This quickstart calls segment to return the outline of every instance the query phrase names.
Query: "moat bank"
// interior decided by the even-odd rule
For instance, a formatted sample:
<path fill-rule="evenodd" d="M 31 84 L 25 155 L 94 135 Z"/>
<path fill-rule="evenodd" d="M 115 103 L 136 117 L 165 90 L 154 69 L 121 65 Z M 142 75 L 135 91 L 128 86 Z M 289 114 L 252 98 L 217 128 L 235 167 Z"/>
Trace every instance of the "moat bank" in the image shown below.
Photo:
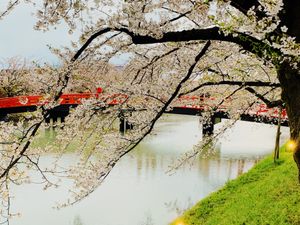
<path fill-rule="evenodd" d="M 292 153 L 286 150 L 285 146 L 281 148 L 281 154 L 279 162 L 275 165 L 271 156 L 268 157 L 260 162 L 248 172 L 238 178 L 227 183 L 225 187 L 202 200 L 193 207 L 184 213 L 183 216 L 174 221 L 171 225 L 203 225 L 214 224 L 223 225 L 245 224 L 248 225 L 267 224 L 272 225 L 291 224 L 300 225 L 300 186 L 298 182 L 296 165 L 293 160 Z"/>

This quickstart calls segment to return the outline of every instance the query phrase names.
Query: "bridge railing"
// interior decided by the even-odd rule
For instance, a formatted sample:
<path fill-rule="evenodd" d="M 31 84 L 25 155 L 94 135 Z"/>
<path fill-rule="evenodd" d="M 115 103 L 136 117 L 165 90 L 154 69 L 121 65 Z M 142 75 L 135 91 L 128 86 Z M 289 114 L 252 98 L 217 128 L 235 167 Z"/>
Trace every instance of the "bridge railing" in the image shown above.
<path fill-rule="evenodd" d="M 173 107 L 182 108 L 192 109 L 202 111 L 217 110 L 217 112 L 226 112 L 230 106 L 230 100 L 224 101 L 221 105 L 217 105 L 216 98 L 209 96 L 201 95 L 199 96 L 182 96 L 174 102 Z M 83 100 L 94 98 L 101 101 L 105 102 L 106 104 L 113 105 L 121 104 L 129 97 L 124 94 L 104 94 L 100 88 L 96 93 L 87 92 L 83 93 L 63 94 L 60 98 L 60 105 L 76 105 L 81 104 Z M 50 101 L 40 95 L 34 95 L 32 96 L 24 96 L 10 97 L 0 98 L 0 109 L 19 107 L 25 107 L 40 106 L 48 103 Z M 274 108 L 270 109 L 264 104 L 257 103 L 246 112 L 249 116 L 264 117 L 270 117 L 271 119 L 275 119 L 279 117 L 279 108 Z M 283 109 L 281 114 L 282 120 L 288 121 L 287 113 L 285 109 Z"/>

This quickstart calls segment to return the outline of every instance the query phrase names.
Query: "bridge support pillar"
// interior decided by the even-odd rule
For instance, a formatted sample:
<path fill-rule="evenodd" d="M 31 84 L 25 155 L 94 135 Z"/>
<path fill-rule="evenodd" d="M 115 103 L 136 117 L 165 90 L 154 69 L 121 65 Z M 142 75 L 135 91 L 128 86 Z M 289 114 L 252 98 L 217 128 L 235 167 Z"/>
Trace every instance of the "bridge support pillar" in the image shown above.
<path fill-rule="evenodd" d="M 122 116 L 120 116 L 120 120 L 119 131 L 123 134 L 127 131 L 125 130 L 129 130 L 133 129 L 133 125 L 129 123 L 126 119 L 126 117 Z"/>
<path fill-rule="evenodd" d="M 6 113 L 2 113 L 4 114 L 0 114 L 0 121 L 6 121 L 4 122 L 8 121 L 8 117 Z"/>
<path fill-rule="evenodd" d="M 214 131 L 214 125 L 221 122 L 221 118 L 219 117 L 214 116 L 216 115 L 212 115 L 208 120 L 203 123 L 202 127 L 202 131 L 203 135 L 212 135 Z"/>

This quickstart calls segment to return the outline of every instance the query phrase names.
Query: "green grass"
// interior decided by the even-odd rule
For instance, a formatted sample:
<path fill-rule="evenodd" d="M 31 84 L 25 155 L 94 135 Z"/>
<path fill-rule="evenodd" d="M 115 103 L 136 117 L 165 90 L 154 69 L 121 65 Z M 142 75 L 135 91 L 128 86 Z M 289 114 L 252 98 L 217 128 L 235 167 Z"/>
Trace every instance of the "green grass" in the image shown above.
<path fill-rule="evenodd" d="M 286 152 L 283 146 L 281 150 L 280 160 L 276 166 L 273 162 L 272 156 L 270 156 L 260 162 L 252 169 L 247 173 L 234 180 L 227 183 L 223 188 L 218 191 L 213 193 L 198 203 L 192 208 L 187 211 L 179 218 L 172 223 L 172 225 L 178 225 L 215 224 L 213 225 L 250 224 L 256 225 L 265 224 L 273 225 L 288 224 L 300 224 L 300 186 L 298 182 L 296 165 L 293 160 L 292 153 Z"/>

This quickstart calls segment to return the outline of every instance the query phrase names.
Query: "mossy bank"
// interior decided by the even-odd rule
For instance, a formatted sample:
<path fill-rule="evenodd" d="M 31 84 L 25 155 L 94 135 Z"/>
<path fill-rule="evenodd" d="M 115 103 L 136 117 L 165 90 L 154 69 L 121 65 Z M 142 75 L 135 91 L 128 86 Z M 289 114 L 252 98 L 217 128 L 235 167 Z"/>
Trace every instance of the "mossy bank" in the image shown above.
<path fill-rule="evenodd" d="M 233 224 L 246 225 L 251 224 L 255 225 L 264 224 L 274 225 L 285 224 L 300 224 L 300 186 L 298 182 L 296 165 L 293 160 L 292 153 L 287 151 L 285 147 L 282 146 L 280 158 L 276 166 L 270 156 L 260 162 L 252 169 L 247 173 L 234 180 L 227 183 L 223 188 L 218 191 L 213 193 L 198 203 L 192 208 L 187 211 L 179 218 L 171 223 L 173 225 L 196 225 L 200 224 L 229 225 Z"/>

